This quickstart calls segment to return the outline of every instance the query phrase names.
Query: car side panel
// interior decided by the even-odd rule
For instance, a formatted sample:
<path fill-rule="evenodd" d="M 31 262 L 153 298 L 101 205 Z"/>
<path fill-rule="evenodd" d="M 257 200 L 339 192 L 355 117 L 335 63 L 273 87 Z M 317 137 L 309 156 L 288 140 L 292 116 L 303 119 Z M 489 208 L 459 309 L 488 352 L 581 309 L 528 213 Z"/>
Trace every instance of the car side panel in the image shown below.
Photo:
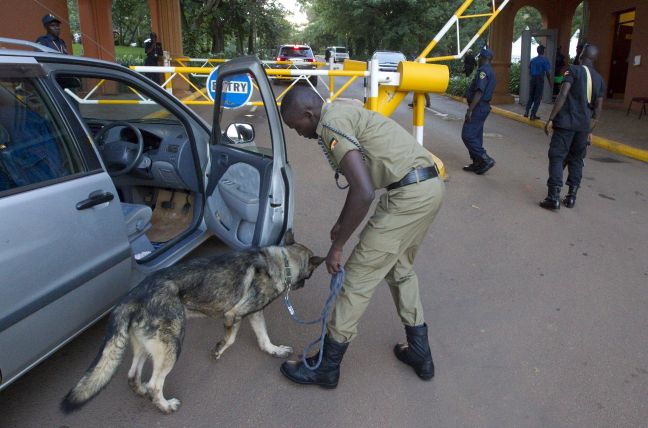
<path fill-rule="evenodd" d="M 11 378 L 38 360 L 105 311 L 133 285 L 129 281 L 131 270 L 130 246 L 127 239 L 124 221 L 116 191 L 109 176 L 103 171 L 0 198 L 0 211 L 3 215 L 0 249 L 0 347 L 0 366 L 5 380 Z M 88 198 L 89 194 L 97 190 L 114 193 L 115 199 L 84 210 L 77 210 L 77 203 Z M 88 290 L 78 294 L 79 289 Z"/>
<path fill-rule="evenodd" d="M 125 292 L 124 286 L 129 283 L 129 275 L 123 274 L 131 268 L 132 263 L 128 257 L 116 265 L 35 312 L 17 322 L 9 328 L 0 332 L 0 364 L 2 368 L 3 382 L 0 386 L 0 390 L 6 387 L 25 373 L 55 352 L 99 319 L 115 304 L 116 290 L 121 293 Z M 85 308 L 92 308 L 93 316 L 89 318 L 89 312 Z"/>

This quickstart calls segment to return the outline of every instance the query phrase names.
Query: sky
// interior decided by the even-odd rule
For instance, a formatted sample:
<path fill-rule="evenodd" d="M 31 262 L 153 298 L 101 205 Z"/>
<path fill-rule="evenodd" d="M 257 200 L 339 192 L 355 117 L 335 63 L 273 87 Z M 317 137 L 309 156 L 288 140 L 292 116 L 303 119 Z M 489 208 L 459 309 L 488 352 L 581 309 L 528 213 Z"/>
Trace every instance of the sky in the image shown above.
<path fill-rule="evenodd" d="M 285 8 L 292 12 L 285 18 L 290 22 L 300 26 L 307 24 L 308 20 L 306 14 L 302 12 L 298 5 L 297 6 L 296 0 L 278 0 L 278 3 L 282 4 Z"/>

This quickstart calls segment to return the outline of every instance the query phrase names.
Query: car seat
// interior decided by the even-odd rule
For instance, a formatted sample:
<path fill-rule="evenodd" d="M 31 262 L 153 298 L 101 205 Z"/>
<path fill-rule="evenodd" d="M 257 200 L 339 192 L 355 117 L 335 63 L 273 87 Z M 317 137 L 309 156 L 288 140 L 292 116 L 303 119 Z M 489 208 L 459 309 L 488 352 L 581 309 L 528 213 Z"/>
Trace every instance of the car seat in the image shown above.
<path fill-rule="evenodd" d="M 5 176 L 13 182 L 12 187 L 18 187 L 66 176 L 72 173 L 62 159 L 62 149 L 59 145 L 48 119 L 43 117 L 18 100 L 14 94 L 6 90 L 0 90 L 0 124 L 6 131 L 3 148 L 0 152 L 0 159 L 2 163 Z"/>

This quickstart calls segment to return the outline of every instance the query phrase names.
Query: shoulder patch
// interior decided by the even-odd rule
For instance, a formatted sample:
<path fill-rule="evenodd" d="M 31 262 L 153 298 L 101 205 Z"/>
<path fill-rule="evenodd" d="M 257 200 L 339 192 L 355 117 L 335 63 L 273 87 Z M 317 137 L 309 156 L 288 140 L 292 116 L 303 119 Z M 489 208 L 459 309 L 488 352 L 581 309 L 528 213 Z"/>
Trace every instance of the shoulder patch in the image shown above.
<path fill-rule="evenodd" d="M 338 142 L 335 138 L 332 138 L 329 145 L 331 152 L 335 148 Z"/>
<path fill-rule="evenodd" d="M 486 74 L 483 70 L 482 72 L 480 72 L 479 77 L 480 79 L 484 79 L 486 78 Z"/>

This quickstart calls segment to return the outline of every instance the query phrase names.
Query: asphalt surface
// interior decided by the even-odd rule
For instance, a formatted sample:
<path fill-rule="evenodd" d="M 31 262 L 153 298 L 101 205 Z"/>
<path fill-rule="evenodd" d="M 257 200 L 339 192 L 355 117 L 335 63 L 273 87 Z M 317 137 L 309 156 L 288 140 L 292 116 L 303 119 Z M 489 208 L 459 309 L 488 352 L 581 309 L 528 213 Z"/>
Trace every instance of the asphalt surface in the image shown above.
<path fill-rule="evenodd" d="M 130 353 L 107 388 L 81 411 L 65 417 L 57 408 L 62 397 L 76 383 L 98 350 L 106 323 L 97 324 L 0 394 L 0 426 L 5 427 L 116 427 L 199 427 L 230 426 L 299 427 L 303 426 L 358 427 L 648 427 L 648 165 L 593 148 L 589 152 L 576 208 L 549 213 L 536 205 L 546 194 L 548 140 L 541 131 L 493 114 L 486 123 L 485 145 L 498 164 L 483 177 L 461 171 L 468 157 L 459 136 L 466 106 L 442 97 L 433 97 L 432 109 L 426 112 L 425 146 L 443 160 L 449 174 L 445 203 L 420 251 L 416 264 L 437 373 L 432 382 L 424 382 L 392 355 L 392 346 L 405 338 L 386 285 L 378 289 L 360 325 L 360 336 L 351 344 L 343 362 L 341 382 L 335 391 L 291 384 L 279 374 L 280 360 L 260 352 L 250 326 L 244 323 L 236 343 L 215 363 L 207 354 L 224 332 L 220 320 L 190 319 L 181 357 L 165 383 L 165 395 L 183 401 L 178 413 L 165 417 L 148 401 L 133 394 L 126 383 Z M 286 128 L 289 158 L 296 177 L 295 230 L 297 240 L 326 255 L 330 230 L 343 203 L 345 192 L 336 189 L 330 169 L 314 140 L 303 140 Z M 295 325 L 278 301 L 267 308 L 266 317 L 272 341 L 300 349 L 316 336 L 316 328 Z M 329 278 L 320 268 L 305 288 L 293 294 L 294 305 L 303 317 L 316 316 L 327 294 Z M 410 129 L 412 112 L 403 104 L 392 117 Z M 221 247 L 212 240 L 197 251 L 203 255 Z M 362 89 L 355 84 L 348 95 L 362 98 Z"/>

